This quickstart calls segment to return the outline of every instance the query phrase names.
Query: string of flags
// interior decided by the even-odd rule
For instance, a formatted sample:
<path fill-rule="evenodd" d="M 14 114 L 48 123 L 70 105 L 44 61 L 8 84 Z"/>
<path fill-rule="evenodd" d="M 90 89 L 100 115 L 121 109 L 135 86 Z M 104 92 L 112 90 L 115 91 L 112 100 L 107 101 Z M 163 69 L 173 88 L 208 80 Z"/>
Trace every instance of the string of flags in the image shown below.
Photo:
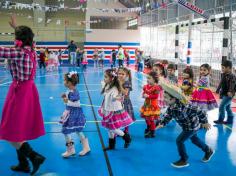
<path fill-rule="evenodd" d="M 155 9 L 160 8 L 166 9 L 169 3 L 171 3 L 175 1 L 173 0 L 161 0 L 161 2 L 159 2 L 156 0 L 149 1 L 151 0 L 147 1 L 146 0 L 146 4 L 143 4 L 142 9 L 142 11 L 146 11 Z"/>
<path fill-rule="evenodd" d="M 45 22 L 48 24 L 54 22 L 55 22 L 56 25 L 60 25 L 64 23 L 64 24 L 68 26 L 69 24 L 69 20 L 61 19 L 53 19 L 47 18 Z M 103 21 L 100 19 L 96 19 L 98 20 L 82 21 L 76 21 L 76 24 L 79 25 L 84 25 L 89 23 L 91 24 L 100 23 Z M 35 18 L 33 16 L 22 13 L 18 13 L 14 14 L 17 16 L 26 17 L 27 19 L 31 19 Z M 40 23 L 44 22 L 43 21 L 43 18 L 37 18 L 37 22 Z M 14 13 L 3 13 L 6 14 L 11 15 Z M 0 14 L 2 13 L 1 11 Z"/>
<path fill-rule="evenodd" d="M 0 8 L 7 9 L 24 10 L 22 9 L 35 10 L 49 12 L 55 12 L 59 10 L 80 10 L 84 12 L 88 10 L 88 9 L 85 4 L 86 0 L 80 0 L 81 4 L 79 6 L 75 7 L 66 7 L 64 1 L 60 1 L 58 0 L 59 4 L 58 6 L 54 5 L 42 5 L 35 3 L 29 4 L 16 2 L 10 1 L 6 1 L 0 2 Z M 97 10 L 106 13 L 110 12 L 111 13 L 126 13 L 139 12 L 141 11 L 141 7 L 136 7 L 134 8 L 89 8 L 89 10 Z"/>
<path fill-rule="evenodd" d="M 15 2 L 7 0 L 6 0 L 2 2 L 0 2 L 0 8 L 7 9 L 13 9 L 24 10 L 22 9 L 35 10 L 49 12 L 55 12 L 59 10 L 68 10 L 66 9 L 73 10 L 80 10 L 84 12 L 88 10 L 97 10 L 104 13 L 130 13 L 134 12 L 143 13 L 147 12 L 147 11 L 159 8 L 167 9 L 169 3 L 177 3 L 194 12 L 202 16 L 207 19 L 209 18 L 209 14 L 208 14 L 202 9 L 190 3 L 185 0 L 161 0 L 161 2 L 160 2 L 156 0 L 148 0 L 144 3 L 142 7 L 128 8 L 87 8 L 85 3 L 89 0 L 76 0 L 81 3 L 76 7 L 69 7 L 65 6 L 64 0 L 58 0 L 59 5 L 58 6 L 54 5 L 42 5 L 35 3 L 30 4 Z M 106 1 L 107 3 L 107 0 L 103 0 L 104 2 Z M 139 2 L 139 0 L 135 1 Z"/>

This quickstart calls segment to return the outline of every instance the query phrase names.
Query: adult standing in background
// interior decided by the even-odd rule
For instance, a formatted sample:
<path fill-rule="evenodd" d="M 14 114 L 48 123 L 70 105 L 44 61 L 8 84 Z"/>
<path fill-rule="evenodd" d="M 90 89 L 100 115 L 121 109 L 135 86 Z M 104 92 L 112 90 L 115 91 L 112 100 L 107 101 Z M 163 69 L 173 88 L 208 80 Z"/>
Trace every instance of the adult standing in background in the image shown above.
<path fill-rule="evenodd" d="M 98 58 L 99 52 L 97 48 L 94 49 L 93 57 L 94 63 L 94 67 L 98 67 Z"/>
<path fill-rule="evenodd" d="M 119 67 L 123 67 L 123 62 L 125 57 L 124 52 L 124 48 L 123 50 L 122 45 L 118 45 L 118 55 L 117 53 L 118 57 L 118 61 Z"/>
<path fill-rule="evenodd" d="M 39 61 L 39 67 L 41 70 L 42 66 L 45 70 L 46 67 L 46 65 L 45 61 L 46 57 L 44 49 L 42 49 L 40 50 Z"/>
<path fill-rule="evenodd" d="M 71 41 L 67 48 L 68 49 L 68 53 L 70 58 L 70 63 L 73 65 L 75 65 L 76 58 L 76 54 L 77 46 L 72 39 Z"/>
<path fill-rule="evenodd" d="M 77 48 L 76 55 L 77 65 L 79 68 L 82 61 L 83 55 L 83 51 L 79 48 Z"/>

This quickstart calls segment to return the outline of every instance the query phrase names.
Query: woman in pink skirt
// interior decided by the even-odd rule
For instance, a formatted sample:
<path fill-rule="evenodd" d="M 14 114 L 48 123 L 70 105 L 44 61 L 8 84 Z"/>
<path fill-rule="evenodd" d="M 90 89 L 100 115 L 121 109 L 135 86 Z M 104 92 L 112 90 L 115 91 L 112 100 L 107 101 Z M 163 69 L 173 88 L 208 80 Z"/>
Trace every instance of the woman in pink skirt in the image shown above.
<path fill-rule="evenodd" d="M 30 174 L 33 175 L 36 173 L 40 166 L 44 161 L 45 157 L 35 152 L 27 142 L 28 140 L 32 140 L 37 138 L 45 134 L 42 114 L 40 105 L 38 92 L 34 82 L 35 75 L 36 69 L 36 53 L 33 49 L 33 39 L 34 35 L 32 31 L 29 27 L 25 26 L 16 26 L 16 21 L 14 15 L 11 19 L 10 25 L 15 29 L 15 47 L 11 48 L 0 47 L 0 60 L 8 59 L 9 61 L 10 69 L 13 80 L 8 92 L 3 109 L 0 127 L 0 139 L 5 140 L 12 144 L 16 149 L 19 162 L 18 166 L 13 166 L 10 168 L 14 171 L 29 173 L 30 169 L 28 159 L 32 162 L 33 169 Z"/>
<path fill-rule="evenodd" d="M 109 130 L 108 135 L 109 133 L 109 146 L 104 150 L 111 150 L 115 149 L 115 135 L 122 136 L 125 142 L 124 147 L 124 148 L 128 148 L 131 142 L 131 138 L 129 134 L 122 131 L 121 128 L 125 128 L 133 123 L 133 120 L 129 115 L 124 109 L 122 105 L 122 98 L 120 94 L 120 86 L 119 84 L 117 75 L 115 71 L 111 69 L 109 69 L 105 71 L 104 76 L 104 82 L 102 92 L 103 96 L 104 94 L 104 99 L 101 107 L 99 110 L 99 114 L 102 118 L 102 126 Z"/>

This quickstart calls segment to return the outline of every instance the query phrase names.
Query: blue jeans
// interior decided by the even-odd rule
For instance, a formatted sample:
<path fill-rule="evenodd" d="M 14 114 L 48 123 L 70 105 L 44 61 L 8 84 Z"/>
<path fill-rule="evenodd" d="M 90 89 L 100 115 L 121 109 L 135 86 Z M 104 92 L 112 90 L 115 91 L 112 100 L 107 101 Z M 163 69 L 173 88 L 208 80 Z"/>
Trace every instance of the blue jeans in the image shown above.
<path fill-rule="evenodd" d="M 181 158 L 181 160 L 186 161 L 188 160 L 188 156 L 186 152 L 185 144 L 184 143 L 186 140 L 190 138 L 191 142 L 200 148 L 205 152 L 206 152 L 210 149 L 209 148 L 204 142 L 199 139 L 197 135 L 197 131 L 182 131 L 180 135 L 177 137 L 176 142 L 179 154 Z"/>
<path fill-rule="evenodd" d="M 234 115 L 231 109 L 231 106 L 232 98 L 227 96 L 223 96 L 222 99 L 222 100 L 219 107 L 219 117 L 218 119 L 221 123 L 224 120 L 225 116 L 225 111 L 227 111 L 227 117 L 228 115 L 227 122 L 229 123 L 233 123 L 233 121 Z"/>
<path fill-rule="evenodd" d="M 76 59 L 76 52 L 70 52 L 70 57 L 71 61 L 70 59 L 71 65 L 75 65 Z"/>
<path fill-rule="evenodd" d="M 94 67 L 98 67 L 98 59 L 94 59 L 93 62 L 94 60 Z"/>
<path fill-rule="evenodd" d="M 130 57 L 128 55 L 127 60 L 127 66 L 131 65 L 130 64 Z"/>
<path fill-rule="evenodd" d="M 112 68 L 115 67 L 116 67 L 116 59 L 113 59 L 112 62 Z"/>
<path fill-rule="evenodd" d="M 122 59 L 118 59 L 118 61 L 119 67 L 123 67 L 123 60 Z"/>
<path fill-rule="evenodd" d="M 139 71 L 142 72 L 143 70 L 143 63 L 139 62 L 138 65 L 138 73 Z"/>
<path fill-rule="evenodd" d="M 83 57 L 81 56 L 78 57 L 77 55 L 77 66 L 80 67 L 82 60 Z"/>

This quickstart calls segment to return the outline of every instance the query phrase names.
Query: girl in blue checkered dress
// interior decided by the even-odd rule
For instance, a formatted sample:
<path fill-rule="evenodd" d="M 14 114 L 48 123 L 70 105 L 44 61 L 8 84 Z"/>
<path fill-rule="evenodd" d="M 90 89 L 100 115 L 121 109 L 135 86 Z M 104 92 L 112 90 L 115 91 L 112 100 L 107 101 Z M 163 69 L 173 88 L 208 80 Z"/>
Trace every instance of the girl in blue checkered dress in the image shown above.
<path fill-rule="evenodd" d="M 75 153 L 74 143 L 71 138 L 70 134 L 73 133 L 77 133 L 80 139 L 83 149 L 78 155 L 83 156 L 90 152 L 90 148 L 89 145 L 88 140 L 82 132 L 85 126 L 86 120 L 81 107 L 80 106 L 80 98 L 78 90 L 77 91 L 76 86 L 79 81 L 79 75 L 75 72 L 72 71 L 64 75 L 64 85 L 69 89 L 66 93 L 62 95 L 63 100 L 66 105 L 66 110 L 64 111 L 60 121 L 61 124 L 62 122 L 62 133 L 64 134 L 66 142 L 67 150 L 61 155 L 65 158 L 66 158 L 76 154 Z"/>

